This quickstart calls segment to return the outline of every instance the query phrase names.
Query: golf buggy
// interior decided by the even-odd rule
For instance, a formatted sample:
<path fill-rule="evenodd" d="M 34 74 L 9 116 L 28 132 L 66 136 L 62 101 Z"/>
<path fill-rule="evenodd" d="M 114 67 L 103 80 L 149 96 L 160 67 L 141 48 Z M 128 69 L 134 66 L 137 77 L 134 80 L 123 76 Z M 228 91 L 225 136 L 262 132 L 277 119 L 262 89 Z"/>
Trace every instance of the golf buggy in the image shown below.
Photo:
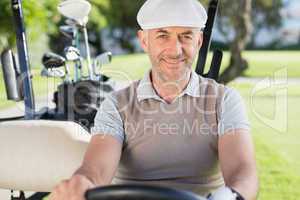
<path fill-rule="evenodd" d="M 21 0 L 11 0 L 16 30 L 19 66 L 11 50 L 4 51 L 1 56 L 2 67 L 6 86 L 7 96 L 9 100 L 19 101 L 23 100 L 25 105 L 25 116 L 4 119 L 0 119 L 0 188 L 12 190 L 21 192 L 17 198 L 12 191 L 11 200 L 40 200 L 47 196 L 54 186 L 62 180 L 69 178 L 82 162 L 84 154 L 91 137 L 89 131 L 97 109 L 105 97 L 103 94 L 111 92 L 113 88 L 109 83 L 109 78 L 95 72 L 96 67 L 92 64 L 89 51 L 86 26 L 90 5 L 86 0 L 67 0 L 58 5 L 58 11 L 68 18 L 68 25 L 60 28 L 64 33 L 72 38 L 72 46 L 65 49 L 65 57 L 51 53 L 45 54 L 43 58 L 44 68 L 41 74 L 48 76 L 63 77 L 63 83 L 58 88 L 54 95 L 55 108 L 36 112 L 34 94 L 32 86 L 25 29 L 24 25 Z M 163 187 L 135 185 L 115 185 L 88 190 L 85 195 L 87 200 L 98 200 L 105 199 L 116 200 L 137 199 L 152 200 L 156 199 L 165 200 L 175 200 L 179 199 L 196 200 L 201 198 L 191 193 Z M 204 74 L 204 68 L 208 51 L 210 46 L 212 30 L 218 6 L 218 0 L 211 0 L 208 11 L 209 18 L 204 33 L 204 42 L 199 54 L 196 71 L 203 76 L 217 80 L 222 58 L 222 51 L 218 50 L 214 51 L 213 58 L 210 69 L 207 74 Z M 87 60 L 88 76 L 84 77 L 81 72 L 83 66 L 80 51 L 76 48 L 77 34 L 81 29 L 84 33 Z M 97 58 L 95 62 L 101 65 L 111 59 L 111 54 L 106 53 Z M 75 68 L 73 80 L 66 62 L 74 62 Z M 27 198 L 24 191 L 31 191 L 38 192 Z M 81 123 L 80 119 L 87 120 L 87 124 Z M 64 67 L 64 71 L 58 70 L 60 67 Z"/>

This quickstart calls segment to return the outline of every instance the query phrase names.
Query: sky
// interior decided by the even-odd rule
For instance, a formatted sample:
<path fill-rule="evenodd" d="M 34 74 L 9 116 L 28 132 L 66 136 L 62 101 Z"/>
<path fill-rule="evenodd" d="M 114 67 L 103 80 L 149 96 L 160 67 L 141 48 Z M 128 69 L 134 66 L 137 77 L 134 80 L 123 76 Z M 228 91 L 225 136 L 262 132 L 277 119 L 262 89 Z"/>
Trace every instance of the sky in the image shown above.
<path fill-rule="evenodd" d="M 285 8 L 282 10 L 282 14 L 285 18 L 288 23 L 295 23 L 300 25 L 300 1 L 298 0 L 284 0 L 284 1 L 286 4 Z"/>
<path fill-rule="evenodd" d="M 299 36 L 300 34 L 300 0 L 283 0 L 285 6 L 282 10 L 281 13 L 283 18 L 283 22 L 282 29 L 278 31 L 276 31 L 262 30 L 257 36 L 255 40 L 258 45 L 264 45 L 270 42 L 276 38 L 285 30 L 293 30 L 293 32 L 299 32 Z M 293 36 L 289 36 L 286 38 L 284 38 L 284 42 L 285 41 L 292 43 L 299 40 L 298 39 L 297 34 Z M 223 41 L 222 36 L 214 29 L 213 37 L 217 40 Z M 286 40 L 288 39 L 289 41 Z"/>

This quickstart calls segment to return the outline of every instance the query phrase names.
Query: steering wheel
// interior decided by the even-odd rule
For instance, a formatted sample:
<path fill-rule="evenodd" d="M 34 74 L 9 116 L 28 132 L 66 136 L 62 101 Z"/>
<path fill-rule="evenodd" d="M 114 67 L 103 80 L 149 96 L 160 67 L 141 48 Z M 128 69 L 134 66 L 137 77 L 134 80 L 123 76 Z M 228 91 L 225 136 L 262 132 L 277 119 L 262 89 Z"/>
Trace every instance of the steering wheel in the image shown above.
<path fill-rule="evenodd" d="M 200 197 L 190 192 L 177 190 L 169 188 L 163 187 L 154 186 L 138 185 L 114 185 L 110 186 L 107 186 L 96 188 L 89 190 L 85 193 L 85 198 L 88 200 L 205 200 L 205 198 Z"/>

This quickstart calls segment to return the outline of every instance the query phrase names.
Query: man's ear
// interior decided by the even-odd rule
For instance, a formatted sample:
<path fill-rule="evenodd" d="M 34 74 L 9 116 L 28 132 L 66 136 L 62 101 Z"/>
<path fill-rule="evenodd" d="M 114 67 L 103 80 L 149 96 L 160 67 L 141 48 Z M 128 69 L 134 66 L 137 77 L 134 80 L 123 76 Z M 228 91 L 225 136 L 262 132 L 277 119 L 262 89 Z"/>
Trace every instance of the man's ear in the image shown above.
<path fill-rule="evenodd" d="M 199 50 L 202 46 L 203 42 L 203 32 L 201 31 L 197 34 L 199 34 L 198 39 L 197 46 Z"/>
<path fill-rule="evenodd" d="M 148 33 L 144 30 L 139 30 L 137 33 L 137 34 L 140 44 L 144 51 L 145 52 L 147 53 L 148 51 Z"/>

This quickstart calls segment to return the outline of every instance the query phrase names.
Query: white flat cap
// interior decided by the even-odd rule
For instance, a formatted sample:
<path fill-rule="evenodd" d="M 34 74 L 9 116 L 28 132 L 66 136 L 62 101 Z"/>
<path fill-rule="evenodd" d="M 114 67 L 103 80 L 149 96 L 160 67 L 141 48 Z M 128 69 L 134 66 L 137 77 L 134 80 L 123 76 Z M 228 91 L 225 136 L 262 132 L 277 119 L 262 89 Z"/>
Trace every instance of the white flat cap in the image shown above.
<path fill-rule="evenodd" d="M 207 20 L 207 14 L 205 9 L 198 0 L 147 0 L 144 4 L 140 9 L 137 15 L 137 20 L 139 24 L 142 29 L 152 29 L 165 27 L 176 26 L 187 27 L 204 28 Z"/>

